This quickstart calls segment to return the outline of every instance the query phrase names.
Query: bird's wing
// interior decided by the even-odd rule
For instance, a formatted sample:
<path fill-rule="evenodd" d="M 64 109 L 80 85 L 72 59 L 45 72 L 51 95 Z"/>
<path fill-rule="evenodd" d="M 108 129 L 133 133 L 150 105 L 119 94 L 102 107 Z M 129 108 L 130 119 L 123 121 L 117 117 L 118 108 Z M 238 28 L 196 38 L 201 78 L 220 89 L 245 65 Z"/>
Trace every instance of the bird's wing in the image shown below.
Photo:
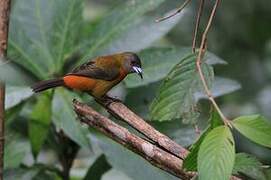
<path fill-rule="evenodd" d="M 66 75 L 74 75 L 87 77 L 95 79 L 98 79 L 110 81 L 115 79 L 119 74 L 119 73 L 118 69 L 113 67 L 107 70 L 103 69 L 104 68 L 97 67 L 93 61 L 92 61 L 85 63 L 78 67 L 71 71 L 73 72 L 70 73 Z"/>

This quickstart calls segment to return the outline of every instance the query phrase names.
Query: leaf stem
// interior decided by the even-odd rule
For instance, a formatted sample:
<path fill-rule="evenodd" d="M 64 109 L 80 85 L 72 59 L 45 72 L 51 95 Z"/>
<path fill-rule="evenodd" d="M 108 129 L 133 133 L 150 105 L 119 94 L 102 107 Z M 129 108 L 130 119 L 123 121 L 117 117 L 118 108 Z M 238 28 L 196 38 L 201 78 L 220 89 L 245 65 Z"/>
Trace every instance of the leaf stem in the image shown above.
<path fill-rule="evenodd" d="M 183 4 L 172 13 L 170 13 L 170 14 L 158 19 L 156 19 L 156 22 L 161 22 L 170 18 L 176 15 L 182 11 L 190 2 L 192 0 L 186 0 Z"/>
<path fill-rule="evenodd" d="M 202 12 L 204 5 L 205 0 L 200 0 L 200 3 L 199 8 L 197 14 L 196 23 L 193 36 L 192 48 L 192 52 L 195 53 L 196 45 L 197 36 L 198 32 L 198 27 L 199 27 L 202 14 Z"/>
<path fill-rule="evenodd" d="M 231 123 L 230 122 L 224 115 L 214 99 L 213 95 L 212 94 L 207 85 L 206 80 L 203 74 L 201 67 L 201 62 L 205 52 L 207 44 L 207 35 L 209 31 L 214 17 L 218 6 L 220 2 L 220 0 L 216 0 L 215 4 L 214 5 L 210 16 L 206 27 L 204 32 L 202 36 L 199 52 L 196 61 L 196 66 L 206 94 L 213 105 L 215 109 L 216 109 L 223 121 L 226 126 L 232 127 Z"/>

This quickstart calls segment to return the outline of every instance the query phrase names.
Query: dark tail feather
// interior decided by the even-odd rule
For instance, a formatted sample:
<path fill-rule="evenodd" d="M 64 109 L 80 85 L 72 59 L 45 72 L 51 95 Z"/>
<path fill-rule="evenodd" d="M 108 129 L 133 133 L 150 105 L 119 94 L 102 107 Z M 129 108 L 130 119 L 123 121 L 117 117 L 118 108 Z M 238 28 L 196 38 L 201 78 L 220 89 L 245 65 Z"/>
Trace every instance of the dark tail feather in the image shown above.
<path fill-rule="evenodd" d="M 31 87 L 34 93 L 35 91 L 35 93 L 39 92 L 52 88 L 59 86 L 63 86 L 64 84 L 64 80 L 61 78 L 57 78 L 59 79 L 53 79 L 49 80 L 41 81 L 35 84 Z"/>

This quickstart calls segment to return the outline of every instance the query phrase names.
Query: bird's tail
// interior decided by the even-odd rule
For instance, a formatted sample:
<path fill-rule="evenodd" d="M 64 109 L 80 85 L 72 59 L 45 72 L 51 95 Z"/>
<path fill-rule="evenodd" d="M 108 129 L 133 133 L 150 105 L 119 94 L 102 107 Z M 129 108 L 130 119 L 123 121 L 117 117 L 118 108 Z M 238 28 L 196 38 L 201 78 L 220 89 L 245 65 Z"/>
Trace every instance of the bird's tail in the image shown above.
<path fill-rule="evenodd" d="M 64 80 L 62 78 L 58 78 L 56 79 L 46 80 L 38 82 L 31 87 L 34 93 L 35 91 L 35 93 L 39 92 L 52 88 L 60 86 L 63 86 L 64 84 Z"/>

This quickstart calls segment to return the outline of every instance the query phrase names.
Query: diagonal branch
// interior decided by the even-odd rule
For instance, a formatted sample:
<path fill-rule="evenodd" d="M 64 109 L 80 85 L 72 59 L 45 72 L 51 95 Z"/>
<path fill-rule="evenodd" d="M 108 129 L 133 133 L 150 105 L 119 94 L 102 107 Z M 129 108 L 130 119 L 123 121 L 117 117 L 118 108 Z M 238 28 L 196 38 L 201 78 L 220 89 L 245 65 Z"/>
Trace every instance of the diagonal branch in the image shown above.
<path fill-rule="evenodd" d="M 133 112 L 123 104 L 119 102 L 112 102 L 107 106 L 104 104 L 102 104 L 111 114 L 124 121 L 130 125 L 132 127 L 137 130 L 159 146 L 173 155 L 174 155 L 182 159 L 183 159 L 188 155 L 189 151 L 172 140 L 167 136 L 161 133 L 154 128 L 140 117 Z"/>
<path fill-rule="evenodd" d="M 115 112 L 111 115 L 117 116 L 126 121 L 129 125 L 134 127 L 138 126 L 136 129 L 150 139 L 155 139 L 158 133 L 162 139 L 166 137 L 167 141 L 162 140 L 165 144 L 162 146 L 157 143 L 153 144 L 131 133 L 125 128 L 115 123 L 106 117 L 100 114 L 87 105 L 74 100 L 73 104 L 75 111 L 82 122 L 97 129 L 102 133 L 117 142 L 139 155 L 145 159 L 153 165 L 177 177 L 184 179 L 190 179 L 198 174 L 195 172 L 186 172 L 182 166 L 183 162 L 182 158 L 175 155 L 177 154 L 172 153 L 172 147 L 176 148 L 177 152 L 183 151 L 185 152 L 184 157 L 188 155 L 189 151 L 184 148 L 173 141 L 166 136 L 156 130 L 124 105 L 119 102 L 114 102 L 105 107 L 110 113 Z M 241 180 L 239 177 L 233 176 L 232 175 L 231 180 Z"/>
<path fill-rule="evenodd" d="M 143 139 L 131 133 L 125 128 L 115 123 L 106 117 L 93 110 L 92 108 L 75 100 L 74 101 L 74 108 L 79 117 L 82 122 L 90 126 L 94 127 L 107 136 L 139 155 L 145 159 L 153 165 L 177 177 L 181 178 L 185 180 L 191 179 L 195 174 L 186 172 L 182 169 L 183 160 L 165 151 Z"/>

